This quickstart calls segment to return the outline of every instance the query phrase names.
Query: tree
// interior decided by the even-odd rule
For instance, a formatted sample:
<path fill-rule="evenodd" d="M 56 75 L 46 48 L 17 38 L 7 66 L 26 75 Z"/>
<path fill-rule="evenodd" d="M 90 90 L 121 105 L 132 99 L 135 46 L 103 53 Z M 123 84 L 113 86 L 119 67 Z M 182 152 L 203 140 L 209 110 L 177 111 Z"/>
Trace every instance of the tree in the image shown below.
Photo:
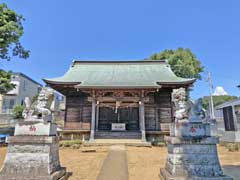
<path fill-rule="evenodd" d="M 225 95 L 221 95 L 223 96 L 213 96 L 213 100 L 214 106 L 215 107 L 226 102 L 231 101 L 237 99 L 237 97 L 235 96 Z M 202 99 L 202 105 L 204 109 L 208 109 L 209 107 L 209 99 L 210 97 L 208 96 L 204 96 Z"/>
<path fill-rule="evenodd" d="M 20 42 L 20 38 L 23 34 L 24 33 L 23 29 L 22 22 L 24 19 L 22 16 L 14 12 L 13 10 L 9 9 L 5 3 L 1 3 L 3 4 L 0 4 L 0 58 L 10 60 L 11 58 L 11 54 L 10 56 L 9 51 L 12 51 L 12 56 L 17 56 L 21 58 L 28 58 L 29 56 L 29 51 L 24 49 Z"/>
<path fill-rule="evenodd" d="M 11 72 L 7 72 L 2 70 L 0 70 L 0 94 L 4 94 L 9 91 L 13 89 L 15 86 L 15 85 L 11 83 Z"/>
<path fill-rule="evenodd" d="M 20 38 L 23 34 L 23 27 L 22 22 L 24 19 L 23 17 L 7 7 L 6 3 L 2 3 L 1 5 L 0 3 L 0 59 L 5 60 L 10 60 L 12 56 L 18 56 L 19 58 L 23 58 L 25 59 L 29 57 L 29 51 L 24 49 L 20 42 Z M 11 84 L 11 72 L 5 72 L 4 70 L 0 70 L 0 94 L 4 94 L 10 90 L 14 88 L 14 84 Z"/>
<path fill-rule="evenodd" d="M 171 68 L 176 75 L 180 77 L 187 78 L 194 78 L 201 79 L 201 77 L 200 73 L 203 72 L 203 68 L 204 69 L 200 62 L 196 57 L 191 51 L 190 49 L 179 48 L 175 50 L 169 50 L 167 49 L 159 53 L 156 53 L 150 56 L 149 60 L 167 60 L 171 67 Z"/>

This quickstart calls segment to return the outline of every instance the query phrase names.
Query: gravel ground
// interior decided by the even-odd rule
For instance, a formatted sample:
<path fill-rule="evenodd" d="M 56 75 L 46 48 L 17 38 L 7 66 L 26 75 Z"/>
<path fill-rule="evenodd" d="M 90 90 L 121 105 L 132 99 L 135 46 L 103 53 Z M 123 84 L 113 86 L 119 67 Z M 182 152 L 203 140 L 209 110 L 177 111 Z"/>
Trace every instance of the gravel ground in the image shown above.
<path fill-rule="evenodd" d="M 104 160 L 106 157 L 108 152 L 108 148 L 102 147 L 98 148 L 85 148 L 77 149 L 65 148 L 61 148 L 59 152 L 60 156 L 61 166 L 67 168 L 67 171 L 70 175 L 69 180 L 96 180 L 101 168 Z M 6 148 L 0 148 L 0 167 L 1 167 L 5 157 L 6 152 Z M 96 149 L 96 152 L 82 152 L 82 150 L 94 150 L 92 149 Z"/>
<path fill-rule="evenodd" d="M 158 176 L 160 172 L 160 168 L 163 168 L 165 163 L 167 153 L 167 149 L 165 147 L 161 148 L 154 147 L 152 148 L 142 148 L 128 147 L 128 160 L 129 176 L 129 180 L 159 180 Z M 220 161 L 225 173 L 230 176 L 234 177 L 234 180 L 240 180 L 240 152 L 229 152 L 226 148 L 219 146 L 218 147 L 218 153 Z"/>
<path fill-rule="evenodd" d="M 95 180 L 99 173 L 105 158 L 106 158 L 108 152 L 108 148 L 104 147 L 96 147 L 96 152 L 82 152 L 83 149 L 74 149 L 68 148 L 60 149 L 60 158 L 62 166 L 66 167 L 68 172 L 73 173 L 68 180 Z M 150 148 L 146 147 L 128 147 L 127 150 L 129 180 L 159 180 L 158 176 L 160 167 L 163 167 L 166 159 L 166 152 L 167 152 L 165 147 L 161 148 L 154 147 Z M 222 166 L 224 170 L 228 175 L 232 175 L 236 180 L 240 180 L 240 152 L 228 152 L 228 150 L 223 147 L 219 146 L 218 149 L 220 161 Z M 6 148 L 0 148 L 0 167 L 4 160 L 6 152 Z M 86 148 L 89 149 L 95 149 L 93 148 Z"/>
<path fill-rule="evenodd" d="M 127 151 L 128 158 L 128 162 L 129 180 L 159 180 L 159 176 L 160 168 L 164 167 L 165 162 L 166 158 L 167 149 L 165 147 L 161 148 L 154 147 L 150 148 L 142 147 L 128 147 L 128 153 Z"/>

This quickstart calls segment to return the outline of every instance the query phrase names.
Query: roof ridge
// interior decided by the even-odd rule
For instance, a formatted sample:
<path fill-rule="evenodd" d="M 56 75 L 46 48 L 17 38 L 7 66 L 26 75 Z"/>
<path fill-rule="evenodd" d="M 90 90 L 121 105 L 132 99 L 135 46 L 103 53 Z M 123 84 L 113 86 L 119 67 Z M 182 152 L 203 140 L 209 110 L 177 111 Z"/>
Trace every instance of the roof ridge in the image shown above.
<path fill-rule="evenodd" d="M 73 60 L 72 62 L 72 66 L 74 66 L 76 64 L 86 63 L 91 64 L 99 64 L 97 63 L 106 64 L 118 64 L 116 63 L 124 64 L 128 64 L 126 63 L 132 64 L 130 63 L 134 64 L 137 63 L 135 64 L 143 63 L 141 64 L 150 63 L 162 63 L 166 64 L 168 62 L 165 60 L 115 60 L 117 61 L 113 60 Z"/>

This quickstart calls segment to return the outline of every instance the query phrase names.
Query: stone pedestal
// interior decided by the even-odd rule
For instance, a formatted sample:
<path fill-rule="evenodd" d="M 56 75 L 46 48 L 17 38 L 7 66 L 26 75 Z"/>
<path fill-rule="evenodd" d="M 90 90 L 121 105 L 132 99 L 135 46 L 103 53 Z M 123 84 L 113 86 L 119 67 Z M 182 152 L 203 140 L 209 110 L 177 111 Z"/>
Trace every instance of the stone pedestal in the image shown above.
<path fill-rule="evenodd" d="M 218 142 L 218 137 L 210 137 L 210 125 L 205 123 L 195 122 L 185 122 L 181 123 L 174 123 L 172 126 L 170 136 L 164 138 L 168 144 L 168 155 L 166 164 L 164 169 L 160 169 L 160 178 L 167 180 L 232 180 L 232 178 L 224 175 L 223 174 L 218 158 L 217 149 L 216 145 Z"/>
<path fill-rule="evenodd" d="M 58 138 L 54 132 L 56 132 L 55 125 L 50 123 L 37 122 L 34 121 L 30 122 L 25 122 L 16 126 L 15 136 L 8 137 L 7 141 L 8 143 L 8 148 L 6 157 L 2 168 L 0 174 L 0 179 L 3 180 L 56 180 L 64 177 L 66 172 L 65 168 L 61 168 L 59 160 L 59 155 Z"/>

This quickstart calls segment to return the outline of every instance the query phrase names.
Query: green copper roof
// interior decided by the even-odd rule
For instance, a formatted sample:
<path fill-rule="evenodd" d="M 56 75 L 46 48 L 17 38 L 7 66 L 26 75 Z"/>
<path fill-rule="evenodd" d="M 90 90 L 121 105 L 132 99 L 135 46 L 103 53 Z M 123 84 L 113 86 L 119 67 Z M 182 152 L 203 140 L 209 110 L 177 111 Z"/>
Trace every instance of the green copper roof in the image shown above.
<path fill-rule="evenodd" d="M 80 88 L 112 88 L 116 87 L 131 88 L 158 88 L 162 84 L 192 84 L 196 79 L 188 79 L 177 77 L 172 71 L 169 65 L 164 61 L 74 61 L 72 65 L 68 71 L 61 77 L 49 79 L 42 79 L 48 84 L 74 84 Z"/>

